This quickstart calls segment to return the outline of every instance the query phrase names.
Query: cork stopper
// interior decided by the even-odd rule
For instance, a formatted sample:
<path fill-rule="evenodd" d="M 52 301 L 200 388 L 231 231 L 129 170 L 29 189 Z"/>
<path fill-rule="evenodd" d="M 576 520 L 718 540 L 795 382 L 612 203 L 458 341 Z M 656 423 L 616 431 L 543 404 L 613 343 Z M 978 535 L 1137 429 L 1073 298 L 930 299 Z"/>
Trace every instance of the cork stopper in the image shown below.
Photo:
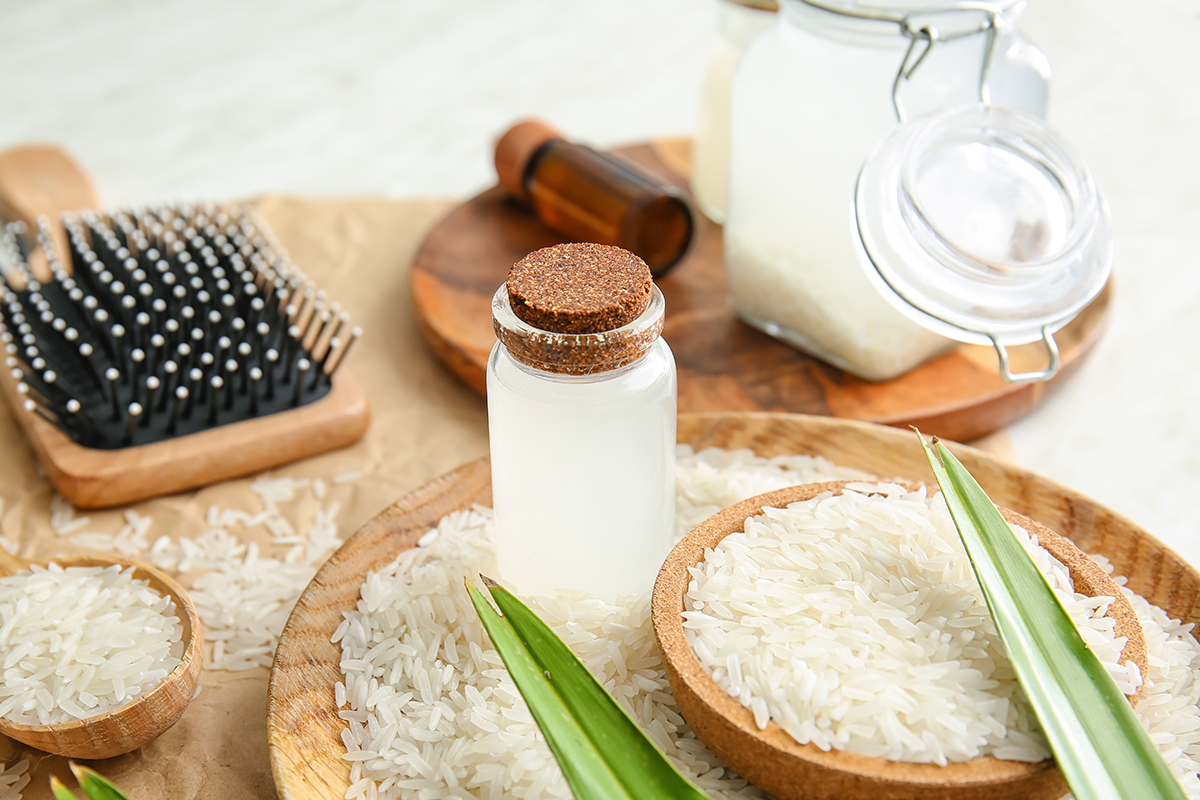
<path fill-rule="evenodd" d="M 502 187 L 516 198 L 528 203 L 530 199 L 524 185 L 524 177 L 529 164 L 536 151 L 546 142 L 564 138 L 558 131 L 539 120 L 527 120 L 516 124 L 500 137 L 496 145 L 494 159 L 499 182 Z"/>
<path fill-rule="evenodd" d="M 575 334 L 598 333 L 619 328 L 638 318 L 646 309 L 650 301 L 652 281 L 649 269 L 643 260 L 622 248 L 586 243 L 571 243 L 541 249 L 528 255 L 510 269 L 506 284 L 512 311 L 527 324 L 545 331 Z"/>

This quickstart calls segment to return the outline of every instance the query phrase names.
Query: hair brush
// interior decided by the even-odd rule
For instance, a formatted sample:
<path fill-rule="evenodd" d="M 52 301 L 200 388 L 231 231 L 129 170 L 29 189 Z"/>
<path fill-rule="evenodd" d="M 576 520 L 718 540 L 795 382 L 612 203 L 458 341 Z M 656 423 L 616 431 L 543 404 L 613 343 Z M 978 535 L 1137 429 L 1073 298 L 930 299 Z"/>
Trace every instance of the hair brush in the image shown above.
<path fill-rule="evenodd" d="M 180 204 L 62 213 L 60 228 L 42 215 L 34 232 L 24 221 L 8 223 L 0 239 L 0 343 L 4 347 L 5 373 L 0 379 L 24 428 L 59 491 L 78 505 L 112 505 L 242 474 L 354 441 L 366 430 L 366 401 L 346 388 L 340 369 L 361 331 L 350 325 L 350 316 L 291 263 L 264 223 L 246 207 Z"/>

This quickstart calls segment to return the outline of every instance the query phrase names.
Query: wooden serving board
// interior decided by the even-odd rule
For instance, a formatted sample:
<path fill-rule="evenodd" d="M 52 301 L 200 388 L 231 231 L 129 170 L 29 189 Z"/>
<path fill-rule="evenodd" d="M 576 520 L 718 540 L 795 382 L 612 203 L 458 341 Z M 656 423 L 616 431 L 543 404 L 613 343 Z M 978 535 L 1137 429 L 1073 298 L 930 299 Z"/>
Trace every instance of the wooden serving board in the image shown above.
<path fill-rule="evenodd" d="M 1112 286 L 1055 336 L 1062 354 L 1059 375 L 1047 384 L 1009 384 L 999 377 L 996 355 L 990 348 L 965 345 L 894 380 L 878 383 L 865 381 L 798 351 L 737 320 L 728 298 L 721 227 L 697 213 L 696 235 L 687 257 L 659 283 L 668 303 L 665 335 L 679 366 L 679 412 L 734 411 L 782 411 L 849 418 L 900 426 L 916 425 L 928 433 L 962 442 L 986 435 L 1028 414 L 1043 400 L 1048 387 L 1069 376 L 1103 333 Z M 512 264 L 535 249 L 560 243 L 564 240 L 497 186 L 460 205 L 433 228 L 418 252 L 411 275 L 413 301 L 419 321 L 432 350 L 459 378 L 481 395 L 485 392 L 485 365 L 494 340 L 489 302 Z M 690 168 L 688 140 L 623 147 L 617 151 L 685 191 Z M 1042 369 L 1047 358 L 1041 342 L 1010 349 L 1013 371 Z"/>
<path fill-rule="evenodd" d="M 295 409 L 220 426 L 189 435 L 144 445 L 105 451 L 81 446 L 45 420 L 23 410 L 16 382 L 7 369 L 0 372 L 0 389 L 55 488 L 75 506 L 87 508 L 123 505 L 154 496 L 168 494 L 251 473 L 351 444 L 361 438 L 369 424 L 370 408 L 366 398 L 344 369 L 334 376 L 331 391 L 319 400 Z M 89 175 L 59 147 L 33 145 L 0 152 L 0 215 L 4 222 L 23 220 L 31 230 L 37 230 L 37 217 L 43 215 L 56 219 L 60 213 L 99 207 L 99 199 Z M 63 242 L 58 243 L 59 252 L 68 252 Z M 55 236 L 66 237 L 56 224 Z"/>
<path fill-rule="evenodd" d="M 319 571 L 296 604 L 277 647 L 268 695 L 268 743 L 274 780 L 281 800 L 326 800 L 343 796 L 350 782 L 341 737 L 344 723 L 338 718 L 333 686 L 340 679 L 340 647 L 329 642 L 345 611 L 355 608 L 365 576 L 410 547 L 446 513 L 476 504 L 491 505 L 490 472 L 486 459 L 471 463 L 437 479 L 395 503 L 349 538 Z M 1124 517 L 1072 490 L 974 448 L 951 444 L 951 448 L 996 503 L 1027 516 L 1072 540 L 1083 552 L 1105 554 L 1134 591 L 1184 623 L 1200 622 L 1200 574 L 1160 541 Z M 681 414 L 678 429 L 679 440 L 695 447 L 750 448 L 760 455 L 813 454 L 881 476 L 933 483 L 933 475 L 912 433 L 872 424 L 821 417 L 773 413 Z"/>

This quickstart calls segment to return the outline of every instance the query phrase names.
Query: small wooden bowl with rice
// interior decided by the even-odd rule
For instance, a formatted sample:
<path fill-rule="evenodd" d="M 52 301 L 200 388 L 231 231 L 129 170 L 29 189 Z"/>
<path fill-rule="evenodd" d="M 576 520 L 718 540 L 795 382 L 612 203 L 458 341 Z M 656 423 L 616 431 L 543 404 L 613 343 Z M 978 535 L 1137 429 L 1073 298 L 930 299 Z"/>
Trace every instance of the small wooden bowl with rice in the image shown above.
<path fill-rule="evenodd" d="M 134 568 L 133 578 L 147 583 L 151 592 L 170 599 L 182 630 L 179 663 L 168 675 L 143 693 L 115 707 L 105 708 L 92 716 L 47 724 L 27 724 L 0 717 L 0 734 L 47 752 L 75 759 L 106 759 L 128 753 L 149 743 L 175 724 L 195 696 L 203 660 L 204 636 L 199 616 L 187 592 L 173 579 L 155 567 L 109 556 L 71 556 L 30 562 L 0 550 L 0 577 L 29 569 L 32 564 L 45 567 L 50 561 L 62 567 Z"/>
<path fill-rule="evenodd" d="M 718 512 L 688 534 L 671 552 L 656 581 L 652 604 L 653 624 L 669 682 L 682 714 L 701 741 L 748 781 L 782 800 L 1056 800 L 1068 792 L 1066 784 L 1051 758 L 1035 763 L 984 756 L 946 764 L 901 762 L 800 743 L 772 720 L 760 731 L 752 712 L 716 682 L 691 645 L 684 628 L 685 597 L 692 579 L 689 569 L 704 561 L 707 549 L 715 547 L 730 534 L 744 530 L 747 519 L 762 514 L 765 507 L 785 508 L 790 504 L 810 500 L 823 493 L 843 494 L 847 481 L 791 487 L 754 497 Z M 1001 508 L 1006 520 L 1025 529 L 1040 545 L 1067 568 L 1078 594 L 1114 597 L 1105 614 L 1115 621 L 1116 635 L 1128 638 L 1120 661 L 1132 660 L 1145 676 L 1148 655 L 1142 630 L 1131 605 L 1105 571 L 1066 539 L 1027 517 Z"/>

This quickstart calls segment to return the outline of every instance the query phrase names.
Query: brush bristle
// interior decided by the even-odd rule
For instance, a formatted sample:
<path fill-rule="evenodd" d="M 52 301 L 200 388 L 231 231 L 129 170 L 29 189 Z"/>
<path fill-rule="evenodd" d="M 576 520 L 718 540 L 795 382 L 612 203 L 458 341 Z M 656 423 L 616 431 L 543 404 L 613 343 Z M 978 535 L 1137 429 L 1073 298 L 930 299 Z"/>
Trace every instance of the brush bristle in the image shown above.
<path fill-rule="evenodd" d="M 349 316 L 291 264 L 265 225 L 248 208 L 207 206 L 164 206 L 62 215 L 69 254 L 56 253 L 49 219 L 40 219 L 35 243 L 23 223 L 8 224 L 0 241 L 0 340 L 5 350 L 5 367 L 24 400 L 25 409 L 56 425 L 80 446 L 111 449 L 159 441 L 308 404 L 329 393 L 334 375 L 362 331 L 349 327 Z"/>

